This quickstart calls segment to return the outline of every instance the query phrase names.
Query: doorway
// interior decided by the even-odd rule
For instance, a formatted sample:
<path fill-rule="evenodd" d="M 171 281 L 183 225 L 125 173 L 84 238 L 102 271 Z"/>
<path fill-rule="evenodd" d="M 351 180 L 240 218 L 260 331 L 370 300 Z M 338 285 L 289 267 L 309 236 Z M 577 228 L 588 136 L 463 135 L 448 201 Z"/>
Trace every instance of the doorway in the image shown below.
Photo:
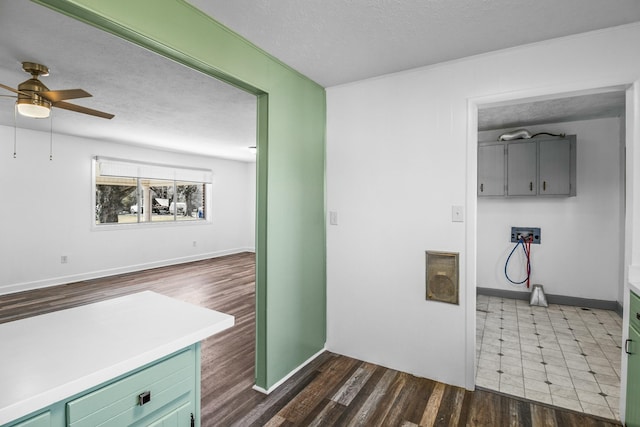
<path fill-rule="evenodd" d="M 248 148 L 257 146 L 258 96 L 137 45 L 32 2 L 3 1 L 0 31 L 4 36 L 0 54 L 4 64 L 0 72 L 0 83 L 15 88 L 28 77 L 19 63 L 24 60 L 39 61 L 51 67 L 51 75 L 41 78 L 52 90 L 82 87 L 95 96 L 71 101 L 75 104 L 116 114 L 113 120 L 53 108 L 49 119 L 38 120 L 14 115 L 15 93 L 0 89 L 0 129 L 7 143 L 17 141 L 16 159 L 5 151 L 0 162 L 6 177 L 21 183 L 6 194 L 20 208 L 4 236 L 16 242 L 5 261 L 14 268 L 6 269 L 0 280 L 1 290 L 25 290 L 31 287 L 77 281 L 190 261 L 197 262 L 239 252 L 255 252 L 257 179 L 256 154 Z M 240 294 L 241 302 L 232 307 L 243 338 L 243 356 L 233 359 L 248 366 L 242 373 L 247 384 L 254 380 L 255 352 L 255 254 L 242 254 L 242 261 L 220 269 L 221 273 L 235 269 L 223 283 L 233 284 L 224 297 L 212 298 L 212 276 L 205 276 L 205 263 L 182 265 L 202 272 L 190 280 L 187 271 L 174 283 L 176 296 L 195 304 L 228 302 L 230 293 Z M 123 189 L 123 196 L 110 199 L 111 218 L 100 220 L 98 213 L 107 205 L 91 199 L 98 191 L 92 180 L 91 163 L 94 156 L 124 160 L 119 171 L 111 171 L 110 186 L 100 183 L 103 190 Z M 11 36 L 31 22 L 40 23 L 18 40 Z M 157 176 L 173 174 L 179 169 L 190 176 Z M 262 100 L 261 113 L 266 116 L 267 105 Z M 170 276 L 158 273 L 168 284 Z M 58 258 L 59 264 L 46 261 Z"/>
<path fill-rule="evenodd" d="M 625 88 L 611 88 L 594 91 L 507 101 L 497 104 L 480 105 L 478 109 L 478 142 L 498 140 L 500 135 L 524 128 L 531 133 L 576 135 L 576 155 L 577 189 L 575 197 L 529 197 L 479 196 L 477 201 L 476 346 L 476 385 L 524 398 L 613 419 L 619 419 L 622 327 L 621 315 L 624 298 L 625 160 Z M 541 243 L 530 247 L 531 267 L 528 274 L 525 246 L 510 242 L 512 226 L 519 227 L 540 227 Z M 526 279 L 529 274 L 532 283 L 543 284 L 550 307 L 530 306 Z"/>

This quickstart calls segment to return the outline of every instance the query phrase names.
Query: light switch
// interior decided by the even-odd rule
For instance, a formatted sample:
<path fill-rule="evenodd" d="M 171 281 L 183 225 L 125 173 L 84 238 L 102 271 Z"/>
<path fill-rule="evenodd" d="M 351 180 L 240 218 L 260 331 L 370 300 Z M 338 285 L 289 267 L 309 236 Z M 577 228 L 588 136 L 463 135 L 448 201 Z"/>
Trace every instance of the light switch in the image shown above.
<path fill-rule="evenodd" d="M 463 206 L 452 206 L 452 222 L 464 222 L 464 210 Z"/>
<path fill-rule="evenodd" d="M 329 217 L 330 225 L 338 225 L 338 216 L 336 211 L 330 211 L 329 213 Z"/>

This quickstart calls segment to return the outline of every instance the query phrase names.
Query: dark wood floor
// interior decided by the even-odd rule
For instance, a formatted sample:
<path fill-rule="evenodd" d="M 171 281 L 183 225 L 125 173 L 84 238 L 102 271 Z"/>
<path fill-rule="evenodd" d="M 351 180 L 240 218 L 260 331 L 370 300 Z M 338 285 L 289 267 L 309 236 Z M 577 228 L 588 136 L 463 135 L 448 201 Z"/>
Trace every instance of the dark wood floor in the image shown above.
<path fill-rule="evenodd" d="M 350 358 L 326 352 L 319 357 L 268 396 L 252 390 L 255 336 L 255 258 L 253 254 L 245 253 L 224 257 L 25 292 L 0 296 L 0 323 L 141 291 L 150 290 L 236 316 L 236 327 L 204 341 L 202 348 L 202 426 L 504 426 L 595 426 L 608 427 L 620 424 L 481 390 L 471 392 Z"/>

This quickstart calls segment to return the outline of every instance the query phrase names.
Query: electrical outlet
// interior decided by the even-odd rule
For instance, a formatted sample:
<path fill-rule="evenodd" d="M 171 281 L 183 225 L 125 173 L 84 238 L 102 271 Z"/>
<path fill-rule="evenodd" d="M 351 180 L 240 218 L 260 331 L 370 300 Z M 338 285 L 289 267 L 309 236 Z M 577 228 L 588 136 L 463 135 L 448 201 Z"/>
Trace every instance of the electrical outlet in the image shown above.
<path fill-rule="evenodd" d="M 197 247 L 197 241 L 193 241 L 193 247 Z"/>
<path fill-rule="evenodd" d="M 511 242 L 516 243 L 522 238 L 526 240 L 531 238 L 531 243 L 536 244 L 541 244 L 541 228 L 537 227 L 511 227 Z"/>
<path fill-rule="evenodd" d="M 61 264 L 65 264 L 68 263 L 68 256 L 64 255 L 62 255 L 60 259 Z"/>

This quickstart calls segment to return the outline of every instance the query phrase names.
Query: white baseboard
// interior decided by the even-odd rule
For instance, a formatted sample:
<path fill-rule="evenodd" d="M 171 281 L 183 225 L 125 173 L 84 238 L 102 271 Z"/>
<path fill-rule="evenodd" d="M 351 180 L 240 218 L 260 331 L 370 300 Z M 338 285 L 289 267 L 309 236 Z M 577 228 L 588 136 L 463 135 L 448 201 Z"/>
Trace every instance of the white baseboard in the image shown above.
<path fill-rule="evenodd" d="M 325 345 L 321 350 L 312 356 L 288 374 L 283 378 L 267 389 L 265 389 L 256 385 L 253 386 L 252 389 L 261 393 L 268 395 L 289 379 L 307 365 L 327 350 Z"/>
<path fill-rule="evenodd" d="M 65 284 L 116 275 L 179 264 L 219 257 L 245 252 L 255 252 L 255 248 L 238 248 L 228 250 L 199 254 L 191 256 L 177 258 L 127 266 L 63 276 L 35 281 L 12 284 L 0 287 L 0 295 L 8 294 Z"/>

